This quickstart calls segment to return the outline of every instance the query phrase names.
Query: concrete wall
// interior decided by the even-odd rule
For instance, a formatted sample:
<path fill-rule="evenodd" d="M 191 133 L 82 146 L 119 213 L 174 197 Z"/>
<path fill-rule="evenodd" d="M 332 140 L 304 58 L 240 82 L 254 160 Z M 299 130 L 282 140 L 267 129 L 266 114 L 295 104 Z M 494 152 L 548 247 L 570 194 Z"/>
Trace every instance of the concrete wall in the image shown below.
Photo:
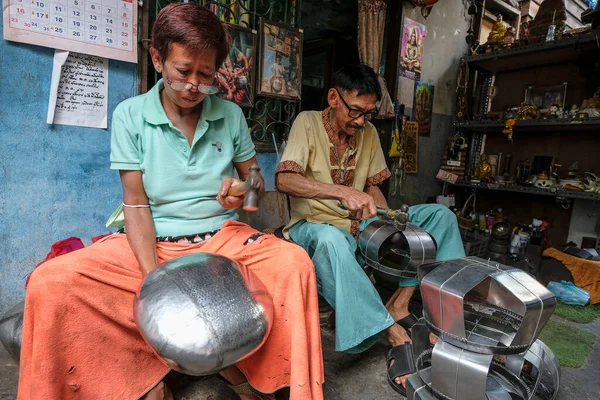
<path fill-rule="evenodd" d="M 564 1 L 567 14 L 567 21 L 566 23 L 569 28 L 578 28 L 584 26 L 581 22 L 581 13 L 589 7 L 581 0 L 566 0 Z M 522 21 L 529 21 L 535 17 L 543 0 L 525 0 L 521 2 L 521 9 Z"/>
<path fill-rule="evenodd" d="M 402 202 L 413 205 L 425 202 L 428 197 L 440 194 L 442 185 L 435 178 L 440 166 L 447 137 L 450 131 L 456 91 L 456 81 L 460 59 L 466 53 L 467 47 L 465 40 L 468 23 L 466 9 L 460 1 L 437 2 L 427 20 L 423 18 L 419 8 L 414 8 L 406 1 L 403 10 L 403 15 L 427 26 L 427 34 L 425 38 L 421 81 L 435 85 L 431 136 L 419 138 L 419 170 L 417 174 L 408 174 L 403 187 L 403 196 L 390 196 L 390 205 L 397 208 Z M 397 97 L 407 107 L 406 114 L 412 115 L 414 88 L 414 81 L 399 77 Z"/>
<path fill-rule="evenodd" d="M 600 219 L 600 204 L 594 201 L 578 199 L 574 201 L 568 236 L 568 241 L 572 241 L 578 245 L 576 246 L 582 246 L 582 237 L 597 237 L 598 233 L 595 231 L 596 225 Z"/>
<path fill-rule="evenodd" d="M 0 175 L 0 314 L 24 297 L 24 280 L 33 267 L 43 260 L 54 242 L 72 236 L 78 236 L 88 245 L 91 237 L 108 232 L 103 224 L 121 200 L 121 190 L 118 173 L 109 170 L 110 131 L 106 130 L 46 124 L 46 119 L 54 50 L 45 48 L 0 40 Z M 109 66 L 109 120 L 115 106 L 124 99 L 136 94 L 137 65 L 110 60 Z"/>

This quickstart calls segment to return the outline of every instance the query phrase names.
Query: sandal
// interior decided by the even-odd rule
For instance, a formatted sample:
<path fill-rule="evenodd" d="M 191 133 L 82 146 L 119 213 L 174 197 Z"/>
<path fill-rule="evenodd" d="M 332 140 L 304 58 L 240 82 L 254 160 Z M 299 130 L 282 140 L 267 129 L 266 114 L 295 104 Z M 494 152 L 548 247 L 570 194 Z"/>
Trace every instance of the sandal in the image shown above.
<path fill-rule="evenodd" d="M 414 314 L 410 313 L 405 317 L 396 321 L 396 323 L 401 326 L 405 329 L 409 337 L 411 337 L 411 333 L 409 330 L 413 327 L 415 323 L 417 323 L 418 319 Z"/>
<path fill-rule="evenodd" d="M 273 395 L 260 392 L 250 385 L 248 381 L 245 382 L 238 385 L 228 385 L 230 389 L 232 389 L 236 394 L 241 395 L 248 395 L 255 396 L 259 400 L 270 400 L 275 399 Z"/>
<path fill-rule="evenodd" d="M 392 347 L 387 354 L 387 374 L 389 383 L 394 390 L 404 396 L 406 396 L 406 388 L 400 384 L 396 383 L 394 379 L 416 372 L 413 356 L 413 350 L 412 343 L 406 342 L 405 344 Z M 391 364 L 393 360 L 394 364 L 392 366 Z"/>

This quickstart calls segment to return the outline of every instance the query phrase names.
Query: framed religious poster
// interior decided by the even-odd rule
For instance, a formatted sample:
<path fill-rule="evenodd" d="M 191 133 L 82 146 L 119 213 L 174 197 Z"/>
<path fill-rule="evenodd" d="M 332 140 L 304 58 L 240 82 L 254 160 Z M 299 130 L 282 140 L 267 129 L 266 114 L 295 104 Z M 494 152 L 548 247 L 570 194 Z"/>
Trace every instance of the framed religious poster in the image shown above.
<path fill-rule="evenodd" d="M 399 75 L 416 81 L 420 80 L 421 75 L 423 48 L 426 32 L 426 28 L 425 26 L 405 17 L 402 31 L 401 46 L 401 50 L 399 54 Z"/>
<path fill-rule="evenodd" d="M 256 31 L 237 25 L 229 25 L 229 29 L 232 37 L 232 43 L 228 55 L 216 74 L 215 86 L 219 89 L 217 96 L 227 100 L 233 101 L 241 107 L 252 107 L 254 102 L 254 97 L 256 69 L 256 63 L 257 37 Z"/>
<path fill-rule="evenodd" d="M 303 31 L 283 24 L 261 19 L 260 27 L 261 37 L 260 44 L 261 48 L 260 59 L 258 94 L 273 97 L 297 101 L 301 100 L 302 76 L 302 65 Z"/>
<path fill-rule="evenodd" d="M 434 86 L 423 82 L 415 82 L 413 113 L 413 120 L 419 124 L 419 136 L 430 136 L 431 130 L 431 124 L 433 104 Z"/>
<path fill-rule="evenodd" d="M 416 122 L 412 121 L 407 121 L 405 127 L 405 142 L 404 149 L 405 147 L 404 162 L 404 169 L 405 173 L 418 173 L 418 155 L 419 151 L 418 147 L 419 141 L 419 126 Z"/>

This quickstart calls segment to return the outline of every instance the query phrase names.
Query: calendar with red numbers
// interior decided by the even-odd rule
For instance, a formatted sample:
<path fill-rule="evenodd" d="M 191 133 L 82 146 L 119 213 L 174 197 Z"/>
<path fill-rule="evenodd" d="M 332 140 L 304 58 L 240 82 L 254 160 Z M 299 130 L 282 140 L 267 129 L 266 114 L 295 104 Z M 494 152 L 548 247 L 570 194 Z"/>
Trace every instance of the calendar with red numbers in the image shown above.
<path fill-rule="evenodd" d="M 37 45 L 137 63 L 137 0 L 3 0 L 4 30 L 4 39 Z"/>

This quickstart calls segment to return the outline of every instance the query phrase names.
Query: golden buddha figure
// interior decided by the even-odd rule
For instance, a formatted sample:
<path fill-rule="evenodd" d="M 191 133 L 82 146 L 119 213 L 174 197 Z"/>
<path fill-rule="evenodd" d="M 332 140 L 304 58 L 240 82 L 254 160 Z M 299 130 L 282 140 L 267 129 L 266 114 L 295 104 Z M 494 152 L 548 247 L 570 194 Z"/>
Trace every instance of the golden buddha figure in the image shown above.
<path fill-rule="evenodd" d="M 487 154 L 481 154 L 480 158 L 480 162 L 476 169 L 474 177 L 479 180 L 484 181 L 489 181 L 492 176 L 492 168 L 491 164 L 487 160 Z"/>
<path fill-rule="evenodd" d="M 489 34 L 487 42 L 489 44 L 500 44 L 504 42 L 504 39 L 510 26 L 509 24 L 504 21 L 502 15 L 498 13 L 497 18 L 497 22 L 493 25 L 492 30 Z"/>

